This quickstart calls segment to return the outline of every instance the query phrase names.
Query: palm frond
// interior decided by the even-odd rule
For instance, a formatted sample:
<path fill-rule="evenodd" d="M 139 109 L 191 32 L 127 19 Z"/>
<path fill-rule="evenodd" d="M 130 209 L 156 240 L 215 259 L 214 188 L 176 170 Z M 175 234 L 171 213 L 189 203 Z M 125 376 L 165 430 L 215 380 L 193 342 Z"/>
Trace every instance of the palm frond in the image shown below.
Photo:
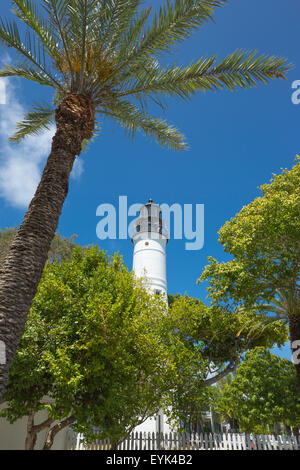
<path fill-rule="evenodd" d="M 134 138 L 137 131 L 140 130 L 147 136 L 161 145 L 176 150 L 184 150 L 188 148 L 184 140 L 184 137 L 175 127 L 171 126 L 163 120 L 150 116 L 146 113 L 141 111 L 132 103 L 125 101 L 117 101 L 119 102 L 108 104 L 102 112 L 112 118 L 127 131 L 128 135 Z"/>
<path fill-rule="evenodd" d="M 145 94 L 152 93 L 163 94 L 173 96 L 178 96 L 182 98 L 188 98 L 198 90 L 200 89 L 200 79 L 208 71 L 215 61 L 215 56 L 208 59 L 201 59 L 194 64 L 192 64 L 185 68 L 174 66 L 170 68 L 166 68 L 162 69 L 156 66 L 144 68 L 142 64 L 134 70 L 136 78 L 132 84 L 124 84 L 125 91 L 120 93 L 120 96 Z"/>
<path fill-rule="evenodd" d="M 226 57 L 208 72 L 205 77 L 209 80 L 212 87 L 216 89 L 225 88 L 233 90 L 239 87 L 247 88 L 248 87 L 255 86 L 259 82 L 267 83 L 269 79 L 280 78 L 286 78 L 285 75 L 287 71 L 291 68 L 286 59 L 274 56 L 259 55 L 256 50 L 250 52 L 238 50 Z"/>
<path fill-rule="evenodd" d="M 69 44 L 69 59 L 70 69 L 75 72 L 76 87 L 76 91 L 83 92 L 83 89 L 92 82 L 91 71 L 86 75 L 86 71 L 89 54 L 92 52 L 94 57 L 97 52 L 101 52 L 101 47 L 99 43 L 100 39 L 99 33 L 103 28 L 103 23 L 104 11 L 102 11 L 102 6 L 100 0 L 74 0 L 68 4 L 66 16 L 68 25 L 67 28 L 68 34 L 65 42 Z"/>
<path fill-rule="evenodd" d="M 39 135 L 42 131 L 46 130 L 50 130 L 54 117 L 54 109 L 45 103 L 40 104 L 35 104 L 32 110 L 27 113 L 24 118 L 22 122 L 17 123 L 17 127 L 15 132 L 13 136 L 9 139 L 12 142 L 18 143 L 27 136 L 32 135 Z"/>
<path fill-rule="evenodd" d="M 284 307 L 282 306 L 278 303 L 278 305 L 276 305 L 276 301 L 275 299 L 269 304 L 265 304 L 258 306 L 259 311 L 263 313 L 265 312 L 266 313 L 274 314 L 277 316 L 275 317 L 287 318 L 287 313 Z"/>
<path fill-rule="evenodd" d="M 125 60 L 122 67 L 127 67 L 133 63 L 140 62 L 150 55 L 157 56 L 163 52 L 167 52 L 177 43 L 182 42 L 190 36 L 193 31 L 211 18 L 215 8 L 223 5 L 228 0 L 222 0 L 218 1 L 212 0 L 175 0 L 174 4 L 167 0 L 165 5 L 161 6 L 158 14 L 155 14 L 152 24 L 146 32 L 138 44 Z"/>
<path fill-rule="evenodd" d="M 256 51 L 252 52 L 236 51 L 216 65 L 216 56 L 208 58 L 202 58 L 195 63 L 184 68 L 174 66 L 170 68 L 162 69 L 155 68 L 144 71 L 141 64 L 141 70 L 135 72 L 137 77 L 132 86 L 125 86 L 125 91 L 119 93 L 119 96 L 136 95 L 155 93 L 167 94 L 171 96 L 178 96 L 181 98 L 188 99 L 198 91 L 204 92 L 208 90 L 213 91 L 226 88 L 234 90 L 240 87 L 245 88 L 253 86 L 260 82 L 266 83 L 268 79 L 279 78 L 285 78 L 286 71 L 290 68 L 285 59 L 279 58 L 273 56 L 269 57 L 258 55 Z"/>
<path fill-rule="evenodd" d="M 71 46 L 68 34 L 69 20 L 67 13 L 69 2 L 68 0 L 42 0 L 42 5 L 48 16 L 49 21 L 52 26 L 57 33 L 61 40 L 64 53 L 62 59 L 65 57 L 69 73 L 70 73 L 70 80 L 71 84 L 70 91 L 72 92 L 74 88 L 74 73 L 72 65 L 71 56 L 72 44 Z M 61 72 L 64 73 L 63 67 L 58 59 L 55 63 Z"/>
<path fill-rule="evenodd" d="M 30 80 L 38 83 L 41 85 L 43 85 L 56 88 L 56 84 L 45 74 L 36 70 L 34 68 L 22 63 L 21 63 L 14 66 L 10 65 L 5 65 L 0 71 L 0 77 L 18 77 Z"/>
<path fill-rule="evenodd" d="M 243 331 L 247 330 L 247 334 L 248 338 L 252 338 L 252 339 L 260 337 L 264 333 L 267 328 L 275 323 L 280 322 L 284 325 L 287 323 L 287 320 L 277 315 L 270 317 L 268 317 L 262 314 L 254 319 L 250 319 L 249 321 L 245 322 L 242 328 L 238 332 L 235 336 L 239 337 Z"/>
<path fill-rule="evenodd" d="M 262 304 L 258 305 L 257 308 L 260 312 L 265 312 L 271 314 L 275 314 L 275 318 L 282 319 L 286 321 L 290 318 L 299 314 L 300 308 L 300 293 L 296 285 L 291 285 L 284 288 L 277 289 L 273 298 L 270 303 Z"/>
<path fill-rule="evenodd" d="M 286 325 L 287 324 L 287 320 L 277 316 L 273 316 L 275 317 L 265 317 L 260 319 L 260 321 L 250 327 L 248 334 L 248 337 L 255 336 L 257 335 L 257 337 L 261 336 L 268 328 L 268 327 L 272 325 L 276 322 L 281 322 L 282 326 Z"/>
<path fill-rule="evenodd" d="M 43 8 L 46 12 L 51 23 L 56 27 L 57 27 L 58 23 L 59 22 L 61 26 L 66 26 L 66 14 L 68 6 L 70 2 L 69 0 L 41 0 L 41 4 Z"/>
<path fill-rule="evenodd" d="M 124 40 L 134 16 L 135 16 L 141 0 L 105 0 L 102 4 L 100 9 L 96 9 L 96 21 L 88 30 L 88 45 L 89 49 L 92 47 L 93 62 L 96 66 L 93 68 L 97 70 L 97 64 L 115 63 L 116 51 L 122 47 Z M 99 75 L 91 73 L 86 79 L 86 83 L 88 91 L 92 90 L 95 85 L 99 82 Z M 112 72 L 115 67 L 111 67 Z M 90 16 L 94 14 L 91 11 Z M 135 32 L 131 31 L 132 35 Z"/>
<path fill-rule="evenodd" d="M 17 17 L 30 27 L 36 34 L 38 36 L 49 55 L 55 59 L 60 55 L 59 39 L 52 29 L 49 28 L 46 22 L 41 19 L 36 7 L 31 0 L 13 0 L 14 10 L 13 10 Z"/>
<path fill-rule="evenodd" d="M 64 88 L 56 79 L 47 68 L 45 61 L 45 57 L 43 52 L 40 47 L 36 42 L 29 32 L 27 32 L 27 44 L 24 44 L 21 40 L 19 31 L 17 26 L 15 22 L 8 22 L 4 23 L 3 19 L 0 22 L 0 41 L 9 47 L 13 47 L 16 52 L 32 64 L 46 76 L 48 77 L 51 82 L 59 88 Z"/>
<path fill-rule="evenodd" d="M 138 16 L 132 18 L 131 24 L 129 26 L 127 31 L 123 35 L 121 44 L 119 46 L 118 56 L 123 60 L 124 57 L 128 57 L 133 51 L 136 44 L 139 40 L 141 36 L 143 29 L 147 22 L 151 13 L 152 8 L 149 8 L 142 10 Z"/>
<path fill-rule="evenodd" d="M 103 8 L 103 13 L 102 19 L 103 23 L 99 37 L 99 43 L 102 50 L 114 50 L 120 39 L 127 30 L 133 18 L 137 12 L 140 4 L 140 0 L 105 0 Z"/>
<path fill-rule="evenodd" d="M 102 3 L 97 0 L 73 0 L 68 2 L 65 14 L 63 17 L 64 27 L 67 26 L 68 36 L 72 44 L 80 46 L 87 41 L 92 41 L 96 39 L 96 31 L 98 32 L 102 30 L 104 26 L 103 23 L 103 19 L 105 10 L 102 9 Z M 47 0 L 52 2 L 57 0 Z M 97 37 L 98 41 L 101 38 Z"/>
<path fill-rule="evenodd" d="M 86 55 L 87 38 L 88 16 L 89 12 L 88 7 L 88 1 L 86 0 L 81 1 L 75 0 L 74 5 L 78 6 L 76 10 L 77 10 L 79 14 L 77 18 L 80 22 L 80 26 L 81 52 L 80 70 L 79 79 L 79 86 L 78 90 L 81 94 L 83 91 L 83 83 L 86 63 L 85 59 Z M 69 6 L 69 11 L 73 7 L 71 3 Z M 74 19 L 72 23 L 74 25 Z"/>

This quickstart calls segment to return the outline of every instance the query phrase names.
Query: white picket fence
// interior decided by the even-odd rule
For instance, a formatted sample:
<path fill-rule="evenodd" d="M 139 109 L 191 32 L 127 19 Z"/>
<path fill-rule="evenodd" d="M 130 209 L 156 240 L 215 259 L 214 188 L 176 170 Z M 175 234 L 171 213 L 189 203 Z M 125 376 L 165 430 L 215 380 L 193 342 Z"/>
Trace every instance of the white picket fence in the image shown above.
<path fill-rule="evenodd" d="M 118 445 L 117 450 L 300 450 L 300 436 L 276 435 L 259 435 L 234 433 L 224 434 L 209 434 L 205 433 L 195 434 L 179 433 L 157 434 L 159 433 L 134 432 Z M 74 439 L 71 450 L 111 450 L 111 444 L 109 439 L 97 440 L 92 443 L 85 443 L 82 435 L 78 434 Z"/>

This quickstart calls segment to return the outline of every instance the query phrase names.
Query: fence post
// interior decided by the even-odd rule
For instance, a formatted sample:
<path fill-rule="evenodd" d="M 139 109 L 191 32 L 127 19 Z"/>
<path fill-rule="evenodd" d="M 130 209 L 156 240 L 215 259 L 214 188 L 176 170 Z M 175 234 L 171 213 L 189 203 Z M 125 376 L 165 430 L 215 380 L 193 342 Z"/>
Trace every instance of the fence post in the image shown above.
<path fill-rule="evenodd" d="M 299 450 L 297 439 L 295 435 L 292 436 L 293 448 L 295 450 Z"/>

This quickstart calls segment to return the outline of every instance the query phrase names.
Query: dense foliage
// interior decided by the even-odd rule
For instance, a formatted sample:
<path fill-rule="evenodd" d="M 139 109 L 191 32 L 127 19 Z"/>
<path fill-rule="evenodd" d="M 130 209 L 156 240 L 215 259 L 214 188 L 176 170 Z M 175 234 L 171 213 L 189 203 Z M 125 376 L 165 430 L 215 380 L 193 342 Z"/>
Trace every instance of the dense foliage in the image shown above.
<path fill-rule="evenodd" d="M 297 378 L 293 364 L 286 359 L 281 359 L 263 347 L 258 347 L 247 353 L 244 361 L 239 367 L 232 380 L 223 386 L 216 402 L 216 410 L 224 417 L 229 416 L 237 422 L 242 431 L 258 433 L 271 432 L 281 423 L 287 427 L 293 427 L 297 429 L 300 427 L 300 398 L 297 389 Z"/>
<path fill-rule="evenodd" d="M 77 247 L 73 252 L 71 261 L 67 260 L 60 264 L 55 263 L 47 265 L 30 313 L 27 325 L 10 374 L 10 379 L 5 398 L 9 405 L 4 414 L 11 422 L 34 411 L 46 408 L 51 418 L 61 421 L 71 416 L 73 424 L 78 431 L 84 432 L 87 438 L 95 436 L 110 436 L 114 441 L 127 434 L 136 425 L 158 410 L 162 396 L 171 386 L 172 368 L 165 345 L 161 342 L 162 326 L 160 321 L 166 307 L 162 300 L 146 292 L 127 270 L 118 256 L 110 258 L 96 248 L 90 248 L 85 252 Z"/>
<path fill-rule="evenodd" d="M 299 284 L 300 272 L 300 158 L 291 170 L 283 170 L 281 174 L 275 175 L 270 184 L 266 184 L 261 187 L 262 195 L 246 206 L 232 219 L 219 230 L 219 241 L 223 245 L 225 252 L 233 256 L 234 260 L 224 263 L 218 263 L 216 259 L 210 258 L 210 262 L 203 274 L 201 280 L 210 280 L 210 293 L 213 300 L 226 302 L 233 299 L 235 303 L 244 303 L 252 305 L 256 302 L 264 302 L 272 299 L 277 289 L 287 290 L 291 286 Z"/>
<path fill-rule="evenodd" d="M 210 284 L 209 289 L 210 296 L 214 305 L 220 305 L 229 310 L 241 307 L 263 313 L 266 317 L 261 327 L 274 320 L 284 321 L 289 324 L 291 346 L 295 356 L 300 345 L 300 191 L 300 162 L 298 157 L 292 170 L 283 170 L 281 174 L 274 176 L 271 182 L 261 187 L 262 195 L 246 206 L 232 219 L 223 226 L 219 232 L 219 239 L 226 252 L 233 256 L 233 260 L 226 262 L 219 262 L 211 257 L 199 281 L 209 280 Z M 300 392 L 300 360 L 295 362 Z"/>
<path fill-rule="evenodd" d="M 220 381 L 228 374 L 236 370 L 245 352 L 258 346 L 271 347 L 275 344 L 281 347 L 287 339 L 287 330 L 283 322 L 271 323 L 260 329 L 261 322 L 264 317 L 251 310 L 236 310 L 232 312 L 217 306 L 208 307 L 198 299 L 176 295 L 170 298 L 171 302 L 168 323 L 168 328 L 172 333 L 172 342 L 177 341 L 177 351 L 181 347 L 180 361 L 177 368 L 179 370 L 177 383 L 172 395 L 173 414 L 182 421 L 192 424 L 198 421 L 201 417 L 201 411 L 207 408 L 213 393 L 211 385 Z M 189 367 L 182 367 L 183 358 L 186 357 Z"/>

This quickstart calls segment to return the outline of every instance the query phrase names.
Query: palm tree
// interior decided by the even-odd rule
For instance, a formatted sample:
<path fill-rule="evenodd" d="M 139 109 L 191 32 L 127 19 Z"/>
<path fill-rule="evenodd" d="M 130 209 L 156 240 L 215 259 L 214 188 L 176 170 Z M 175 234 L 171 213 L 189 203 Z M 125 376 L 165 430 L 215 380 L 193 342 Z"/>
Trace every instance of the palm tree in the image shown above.
<path fill-rule="evenodd" d="M 53 104 L 37 103 L 18 126 L 11 141 L 18 142 L 27 135 L 36 134 L 48 127 L 53 120 L 56 124 L 56 133 L 52 142 L 52 148 L 39 185 L 2 267 L 0 282 L 0 345 L 5 347 L 5 363 L 0 365 L 0 402 L 8 379 L 8 373 L 25 324 L 27 314 L 39 283 L 50 246 L 68 190 L 69 177 L 76 156 L 80 154 L 83 145 L 91 139 L 97 129 L 96 120 L 97 116 L 107 116 L 123 126 L 133 137 L 138 129 L 169 149 L 182 150 L 186 148 L 184 138 L 178 130 L 164 121 L 149 115 L 146 106 L 148 101 L 164 106 L 162 99 L 168 96 L 189 99 L 198 91 L 245 88 L 276 78 L 283 78 L 289 67 L 284 59 L 259 55 L 255 52 L 237 51 L 217 62 L 216 57 L 202 58 L 186 67 L 173 65 L 168 67 L 162 66 L 158 60 L 162 53 L 170 52 L 173 46 L 189 37 L 193 31 L 211 19 L 216 8 L 224 5 L 227 0 L 168 0 L 151 19 L 151 9 L 140 9 L 141 0 L 40 0 L 40 9 L 30 0 L 13 0 L 13 12 L 27 29 L 24 41 L 16 22 L 0 21 L 0 41 L 8 47 L 13 48 L 21 58 L 21 62 L 5 66 L 0 72 L 0 77 L 21 77 L 52 88 L 54 92 Z"/>

